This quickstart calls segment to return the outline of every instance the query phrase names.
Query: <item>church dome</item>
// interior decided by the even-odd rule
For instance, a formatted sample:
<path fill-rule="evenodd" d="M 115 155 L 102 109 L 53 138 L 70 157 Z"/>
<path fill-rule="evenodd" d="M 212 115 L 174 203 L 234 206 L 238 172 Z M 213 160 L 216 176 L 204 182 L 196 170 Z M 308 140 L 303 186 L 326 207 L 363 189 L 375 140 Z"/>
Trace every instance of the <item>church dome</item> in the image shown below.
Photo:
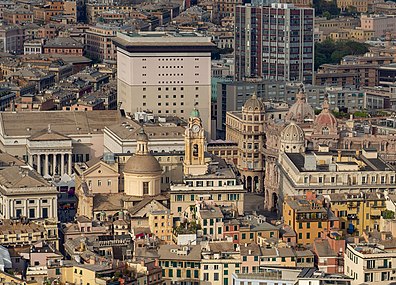
<path fill-rule="evenodd" d="M 243 107 L 243 110 L 246 111 L 264 111 L 265 108 L 263 103 L 262 100 L 258 99 L 256 94 L 254 92 L 253 94 L 245 103 Z"/>
<path fill-rule="evenodd" d="M 125 163 L 124 171 L 125 173 L 136 174 L 140 174 L 155 173 L 162 172 L 162 169 L 159 163 L 155 157 L 150 154 L 146 154 L 148 155 L 135 155 L 129 158 L 126 164 Z"/>
<path fill-rule="evenodd" d="M 314 127 L 317 133 L 327 134 L 336 132 L 337 128 L 337 121 L 334 115 L 330 112 L 329 107 L 329 103 L 327 98 L 326 97 L 322 105 L 322 109 L 321 113 L 317 116 L 314 122 Z"/>
<path fill-rule="evenodd" d="M 314 120 L 315 116 L 315 113 L 313 109 L 310 104 L 306 102 L 305 92 L 304 91 L 302 87 L 301 87 L 299 92 L 297 95 L 297 99 L 295 103 L 291 106 L 286 116 L 286 121 L 294 121 L 298 123 L 302 123 L 306 120 Z"/>
<path fill-rule="evenodd" d="M 155 157 L 148 151 L 148 137 L 143 128 L 142 128 L 137 136 L 137 147 L 136 152 L 133 156 L 129 158 L 125 165 L 124 169 L 124 173 L 133 174 L 153 174 L 162 173 L 162 169 L 159 163 Z"/>
<path fill-rule="evenodd" d="M 281 140 L 287 142 L 296 142 L 294 143 L 304 142 L 305 140 L 305 136 L 304 132 L 301 127 L 296 124 L 293 122 L 292 122 L 284 128 L 281 133 Z"/>

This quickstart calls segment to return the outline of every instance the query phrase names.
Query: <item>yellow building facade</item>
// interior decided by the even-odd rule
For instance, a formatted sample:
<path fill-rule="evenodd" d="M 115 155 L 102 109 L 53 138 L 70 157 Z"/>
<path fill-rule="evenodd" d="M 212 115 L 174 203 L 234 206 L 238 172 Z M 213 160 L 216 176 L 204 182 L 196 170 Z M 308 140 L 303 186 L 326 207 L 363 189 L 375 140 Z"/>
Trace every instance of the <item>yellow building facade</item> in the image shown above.
<path fill-rule="evenodd" d="M 310 198 L 299 196 L 285 197 L 283 205 L 283 211 L 284 223 L 292 228 L 297 233 L 297 243 L 304 245 L 312 244 L 316 238 L 318 238 L 323 229 L 329 229 L 331 226 L 328 221 L 328 216 L 327 211 L 319 200 L 314 197 Z"/>
<path fill-rule="evenodd" d="M 172 238 L 173 220 L 173 214 L 168 210 L 164 210 L 160 211 L 152 211 L 149 216 L 149 225 L 151 232 L 161 240 L 167 244 L 173 244 Z"/>
<path fill-rule="evenodd" d="M 350 194 L 332 194 L 326 195 L 332 210 L 339 219 L 340 221 L 340 229 L 346 232 L 351 230 L 361 235 L 366 230 L 370 231 L 375 230 L 379 230 L 380 220 L 383 211 L 387 209 L 384 195 L 381 193 L 365 193 Z"/>

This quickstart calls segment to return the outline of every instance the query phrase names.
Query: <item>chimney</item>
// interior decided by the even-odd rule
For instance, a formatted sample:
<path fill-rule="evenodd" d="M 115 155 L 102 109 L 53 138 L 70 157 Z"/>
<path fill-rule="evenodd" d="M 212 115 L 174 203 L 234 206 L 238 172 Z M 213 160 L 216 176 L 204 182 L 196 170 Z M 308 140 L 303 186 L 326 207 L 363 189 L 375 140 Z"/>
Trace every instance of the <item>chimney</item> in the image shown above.
<path fill-rule="evenodd" d="M 248 254 L 251 255 L 252 253 L 252 252 L 249 248 Z"/>
<path fill-rule="evenodd" d="M 337 162 L 341 162 L 342 158 L 342 155 L 341 150 L 338 150 L 338 153 Z"/>
<path fill-rule="evenodd" d="M 386 232 L 381 232 L 381 241 L 385 241 L 387 237 Z"/>
<path fill-rule="evenodd" d="M 354 242 L 355 244 L 359 244 L 360 242 L 360 237 L 356 236 L 354 238 Z"/>
<path fill-rule="evenodd" d="M 358 150 L 356 150 L 356 156 L 359 157 L 360 155 L 360 151 Z"/>
<path fill-rule="evenodd" d="M 315 199 L 316 199 L 316 194 L 314 192 L 308 191 L 306 194 L 306 200 L 311 201 Z"/>

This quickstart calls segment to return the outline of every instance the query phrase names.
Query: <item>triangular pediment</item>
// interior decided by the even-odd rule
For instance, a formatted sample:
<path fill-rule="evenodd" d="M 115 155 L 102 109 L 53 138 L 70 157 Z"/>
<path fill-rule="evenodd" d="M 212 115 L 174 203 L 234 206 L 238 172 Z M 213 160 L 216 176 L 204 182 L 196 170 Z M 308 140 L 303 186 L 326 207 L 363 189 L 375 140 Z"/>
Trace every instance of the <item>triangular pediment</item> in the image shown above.
<path fill-rule="evenodd" d="M 31 136 L 29 138 L 30 141 L 55 141 L 66 140 L 70 140 L 72 139 L 58 132 L 49 129 L 45 129 L 40 131 L 39 131 Z"/>

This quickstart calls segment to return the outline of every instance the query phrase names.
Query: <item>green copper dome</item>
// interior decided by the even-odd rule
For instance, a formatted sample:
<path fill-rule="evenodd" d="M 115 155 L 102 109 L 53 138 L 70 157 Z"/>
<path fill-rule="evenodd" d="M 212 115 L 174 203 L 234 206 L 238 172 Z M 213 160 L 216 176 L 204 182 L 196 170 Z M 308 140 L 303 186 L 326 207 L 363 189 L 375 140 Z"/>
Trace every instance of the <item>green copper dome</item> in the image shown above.
<path fill-rule="evenodd" d="M 200 115 L 199 111 L 195 108 L 194 108 L 191 113 L 190 116 L 191 117 L 199 118 L 200 116 Z"/>

